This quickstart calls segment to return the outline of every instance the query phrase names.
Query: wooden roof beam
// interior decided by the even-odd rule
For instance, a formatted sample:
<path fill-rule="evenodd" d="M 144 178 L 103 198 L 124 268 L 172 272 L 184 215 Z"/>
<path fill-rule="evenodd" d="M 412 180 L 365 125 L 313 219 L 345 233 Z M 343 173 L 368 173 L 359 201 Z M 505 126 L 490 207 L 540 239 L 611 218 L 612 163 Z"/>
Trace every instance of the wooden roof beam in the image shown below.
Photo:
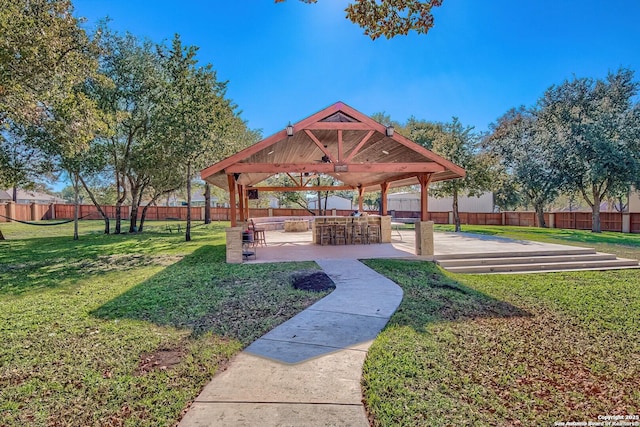
<path fill-rule="evenodd" d="M 295 191 L 335 191 L 350 190 L 354 190 L 357 188 L 355 186 L 343 185 L 338 186 L 286 186 L 282 187 L 270 186 L 247 187 L 247 189 L 255 189 L 261 191 L 280 191 L 284 192 Z"/>
<path fill-rule="evenodd" d="M 302 129 L 307 130 L 370 130 L 371 126 L 367 124 L 359 122 L 326 122 L 318 121 L 320 122 L 312 123 L 307 125 Z"/>
<path fill-rule="evenodd" d="M 343 164 L 321 163 L 239 163 L 232 165 L 225 169 L 225 173 L 229 174 L 236 173 L 266 173 L 270 174 L 283 173 L 332 173 L 336 172 L 343 173 L 411 173 L 427 173 L 442 172 L 446 169 L 441 165 L 434 162 L 415 162 L 411 163 L 365 163 Z"/>
<path fill-rule="evenodd" d="M 309 137 L 318 147 L 330 160 L 332 163 L 336 163 L 337 161 L 335 158 L 318 139 L 310 130 L 305 129 L 304 131 Z"/>
<path fill-rule="evenodd" d="M 344 161 L 345 162 L 347 163 L 351 161 L 354 156 L 359 152 L 368 140 L 372 137 L 375 132 L 376 131 L 370 130 L 363 138 L 358 144 L 351 152 Z"/>

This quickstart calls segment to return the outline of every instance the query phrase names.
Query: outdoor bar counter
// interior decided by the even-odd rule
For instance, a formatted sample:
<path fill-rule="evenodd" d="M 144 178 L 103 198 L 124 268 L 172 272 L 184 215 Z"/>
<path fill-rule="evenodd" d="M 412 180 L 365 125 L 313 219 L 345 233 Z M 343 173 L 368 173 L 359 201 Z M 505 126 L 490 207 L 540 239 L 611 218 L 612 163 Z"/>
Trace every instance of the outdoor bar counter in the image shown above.
<path fill-rule="evenodd" d="M 364 216 L 315 216 L 312 225 L 313 243 L 323 245 L 361 244 L 380 243 L 387 243 L 391 241 L 391 216 L 366 215 Z"/>

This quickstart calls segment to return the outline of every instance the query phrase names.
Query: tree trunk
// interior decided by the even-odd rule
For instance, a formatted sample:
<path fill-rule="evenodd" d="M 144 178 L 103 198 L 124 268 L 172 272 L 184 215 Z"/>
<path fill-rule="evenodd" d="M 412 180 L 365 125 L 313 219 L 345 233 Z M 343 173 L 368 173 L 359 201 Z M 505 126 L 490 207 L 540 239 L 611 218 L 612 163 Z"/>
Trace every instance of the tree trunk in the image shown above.
<path fill-rule="evenodd" d="M 74 202 L 74 233 L 73 240 L 79 240 L 78 226 L 79 208 L 79 194 L 78 175 L 73 173 Z"/>
<path fill-rule="evenodd" d="M 131 203 L 130 222 L 129 233 L 136 233 L 138 230 L 137 226 L 137 222 L 139 203 L 139 197 L 141 190 L 137 185 L 135 186 L 131 182 Z"/>
<path fill-rule="evenodd" d="M 157 195 L 147 204 L 143 207 L 139 224 L 138 230 L 140 233 L 143 232 L 144 224 L 146 218 L 146 214 L 148 210 L 148 208 L 154 204 L 159 196 L 160 195 Z"/>
<path fill-rule="evenodd" d="M 317 191 L 317 207 L 319 217 L 324 215 L 322 210 L 321 197 L 321 191 Z M 317 181 L 317 185 L 320 186 L 320 179 L 318 176 Z"/>
<path fill-rule="evenodd" d="M 457 188 L 454 188 L 452 193 L 453 203 L 452 210 L 453 208 L 453 213 L 455 228 L 455 232 L 460 232 L 461 230 L 460 218 L 459 214 L 458 205 L 458 192 Z"/>
<path fill-rule="evenodd" d="M 204 218 L 204 224 L 210 224 L 211 222 L 211 191 L 210 184 L 206 183 L 205 184 L 205 197 Z"/>
<path fill-rule="evenodd" d="M 12 192 L 12 199 L 14 203 L 17 203 L 17 187 L 14 185 Z"/>
<path fill-rule="evenodd" d="M 110 222 L 109 218 L 104 211 L 97 201 L 92 191 L 91 191 L 81 175 L 78 175 L 81 183 L 87 192 L 92 202 L 102 217 L 105 223 L 105 227 L 104 234 L 110 234 Z"/>
<path fill-rule="evenodd" d="M 535 209 L 538 225 L 538 227 L 543 228 L 547 228 L 546 222 L 544 216 L 544 207 L 541 203 L 536 203 L 535 205 Z"/>
<path fill-rule="evenodd" d="M 326 216 L 327 208 L 328 198 L 329 192 L 325 192 L 324 204 L 324 208 L 323 210 L 325 213 Z"/>
<path fill-rule="evenodd" d="M 130 218 L 130 222 L 129 233 L 134 233 L 138 232 L 137 222 L 138 210 L 138 206 L 134 204 L 133 203 L 131 207 Z"/>
<path fill-rule="evenodd" d="M 119 172 L 116 171 L 116 178 L 117 198 L 115 210 L 115 219 L 116 221 L 114 233 L 119 235 L 121 232 L 121 218 L 122 220 L 121 208 L 127 196 L 127 192 L 122 183 L 121 176 L 120 178 Z"/>
<path fill-rule="evenodd" d="M 593 192 L 594 202 L 592 206 L 592 232 L 599 233 L 601 232 L 600 213 L 600 205 L 601 199 L 600 195 L 598 191 L 594 186 Z"/>
<path fill-rule="evenodd" d="M 185 241 L 191 241 L 191 234 L 190 236 L 191 228 L 191 163 L 189 162 L 187 166 L 187 221 L 185 235 Z"/>

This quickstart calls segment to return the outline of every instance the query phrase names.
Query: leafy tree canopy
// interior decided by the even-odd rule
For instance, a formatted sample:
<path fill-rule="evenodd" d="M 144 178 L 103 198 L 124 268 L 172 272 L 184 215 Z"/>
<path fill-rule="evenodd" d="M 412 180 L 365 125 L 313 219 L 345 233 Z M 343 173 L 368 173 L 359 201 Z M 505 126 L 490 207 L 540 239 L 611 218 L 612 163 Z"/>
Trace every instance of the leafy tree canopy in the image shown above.
<path fill-rule="evenodd" d="M 539 101 L 539 119 L 547 133 L 552 151 L 552 162 L 561 175 L 563 189 L 580 193 L 592 208 L 593 231 L 600 232 L 599 206 L 602 200 L 622 187 L 640 184 L 640 106 L 635 100 L 640 84 L 634 80 L 634 72 L 628 69 L 621 69 L 614 73 L 609 73 L 605 79 L 575 78 L 549 88 Z"/>
<path fill-rule="evenodd" d="M 426 34 L 434 26 L 434 20 L 432 9 L 442 5 L 443 0 L 425 0 L 421 1 L 415 0 L 355 0 L 347 6 L 345 10 L 347 18 L 364 29 L 364 34 L 369 36 L 373 41 L 382 35 L 389 39 L 399 35 L 406 35 L 412 30 L 420 34 Z M 318 0 L 299 0 L 305 3 L 316 3 Z M 286 0 L 275 0 L 276 4 Z"/>
<path fill-rule="evenodd" d="M 484 147 L 496 160 L 502 170 L 509 174 L 524 196 L 526 201 L 532 204 L 538 216 L 538 222 L 539 226 L 545 226 L 544 213 L 545 206 L 552 202 L 558 195 L 560 183 L 559 171 L 552 164 L 549 153 L 551 142 L 543 137 L 545 130 L 541 128 L 537 116 L 537 111 L 521 107 L 517 109 L 511 109 L 490 126 L 491 132 L 483 141 Z M 505 194 L 501 192 L 501 197 L 506 203 Z M 509 185 L 509 179 L 502 182 Z"/>
<path fill-rule="evenodd" d="M 70 0 L 0 0 L 0 123 L 8 119 L 20 122 L 34 123 L 47 117 L 48 107 L 59 98 L 65 98 L 71 88 L 81 83 L 94 72 L 97 64 L 94 58 L 95 47 L 86 34 L 79 26 L 79 20 L 73 16 L 73 8 Z"/>

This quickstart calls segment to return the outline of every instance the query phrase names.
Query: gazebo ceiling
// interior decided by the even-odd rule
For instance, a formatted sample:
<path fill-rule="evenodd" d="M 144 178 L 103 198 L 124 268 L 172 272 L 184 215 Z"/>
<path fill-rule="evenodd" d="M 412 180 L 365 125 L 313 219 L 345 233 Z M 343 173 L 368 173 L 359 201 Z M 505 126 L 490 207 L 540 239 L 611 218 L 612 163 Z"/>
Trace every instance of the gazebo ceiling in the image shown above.
<path fill-rule="evenodd" d="M 390 187 L 418 184 L 418 176 L 430 174 L 432 182 L 463 177 L 465 170 L 395 132 L 388 137 L 386 127 L 343 103 L 338 102 L 293 125 L 293 136 L 288 136 L 285 129 L 203 170 L 200 174 L 205 181 L 229 191 L 229 175 L 234 175 L 238 184 L 248 187 L 260 188 L 260 184 L 270 176 L 280 173 L 296 174 L 301 177 L 320 173 L 331 176 L 348 187 L 355 189 L 360 187 L 367 191 L 379 190 L 384 182 Z"/>

